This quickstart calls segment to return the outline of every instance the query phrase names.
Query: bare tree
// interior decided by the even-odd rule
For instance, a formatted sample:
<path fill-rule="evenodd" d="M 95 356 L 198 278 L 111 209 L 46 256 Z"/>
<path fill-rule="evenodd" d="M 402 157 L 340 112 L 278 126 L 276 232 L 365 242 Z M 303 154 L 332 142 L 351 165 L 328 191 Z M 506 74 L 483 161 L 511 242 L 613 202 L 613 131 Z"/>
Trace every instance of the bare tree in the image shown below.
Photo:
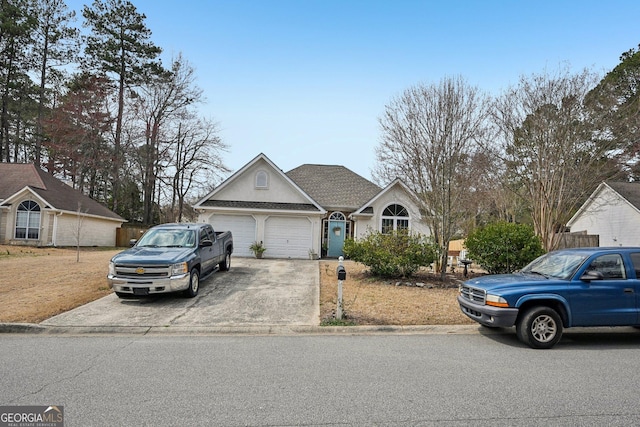
<path fill-rule="evenodd" d="M 171 200 L 171 211 L 176 213 L 174 220 L 182 221 L 186 196 L 195 188 L 202 187 L 214 180 L 220 180 L 222 174 L 231 171 L 222 163 L 221 152 L 226 151 L 227 147 L 219 137 L 216 123 L 202 119 L 193 119 L 178 123 L 173 150 L 171 169 L 175 172 L 171 178 L 172 195 Z"/>
<path fill-rule="evenodd" d="M 153 214 L 154 198 L 156 194 L 158 179 L 162 175 L 162 170 L 168 162 L 171 146 L 174 142 L 170 136 L 170 122 L 179 121 L 189 115 L 188 107 L 202 101 L 202 90 L 195 85 L 195 79 L 194 70 L 181 55 L 173 61 L 172 69 L 152 79 L 141 87 L 140 95 L 135 105 L 137 115 L 144 123 L 144 141 L 141 152 L 142 159 L 144 209 L 143 222 L 147 224 L 152 224 Z"/>
<path fill-rule="evenodd" d="M 402 179 L 415 191 L 426 213 L 424 217 L 440 249 L 441 278 L 445 276 L 449 242 L 459 229 L 464 218 L 468 216 L 466 199 L 467 193 L 474 183 L 474 178 L 470 174 L 473 169 L 471 165 L 474 154 L 478 148 L 477 141 L 485 136 L 485 121 L 488 102 L 478 89 L 469 85 L 460 77 L 443 79 L 438 84 L 414 86 L 408 89 L 400 96 L 392 100 L 386 107 L 384 115 L 379 119 L 382 132 L 381 142 L 376 149 L 377 162 L 373 177 L 382 184 L 398 177 Z"/>
<path fill-rule="evenodd" d="M 585 97 L 598 81 L 598 76 L 586 69 L 573 75 L 567 66 L 552 73 L 546 72 L 521 77 L 517 85 L 508 89 L 496 100 L 492 111 L 498 137 L 495 141 L 507 168 L 509 186 L 520 198 L 530 211 L 535 231 L 542 241 L 546 251 L 556 248 L 559 238 L 557 232 L 563 227 L 577 208 L 603 179 L 608 178 L 618 170 L 612 162 L 611 150 L 614 146 L 596 137 L 599 133 L 593 113 L 585 104 Z"/>
<path fill-rule="evenodd" d="M 73 234 L 75 238 L 76 248 L 76 262 L 80 262 L 80 247 L 83 233 L 84 220 L 86 216 L 87 210 L 83 211 L 81 202 L 78 202 L 78 207 L 76 213 L 76 224 L 73 230 Z"/>

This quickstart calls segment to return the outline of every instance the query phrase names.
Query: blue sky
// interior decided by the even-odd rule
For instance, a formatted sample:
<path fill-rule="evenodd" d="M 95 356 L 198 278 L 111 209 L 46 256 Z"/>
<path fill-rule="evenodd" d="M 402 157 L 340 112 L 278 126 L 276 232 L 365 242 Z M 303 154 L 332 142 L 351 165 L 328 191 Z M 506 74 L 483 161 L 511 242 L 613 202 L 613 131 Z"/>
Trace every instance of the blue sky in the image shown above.
<path fill-rule="evenodd" d="M 182 53 L 196 71 L 198 84 L 204 91 L 207 103 L 200 108 L 201 115 L 219 122 L 220 136 L 229 146 L 229 152 L 224 154 L 225 164 L 235 171 L 262 152 L 285 172 L 304 163 L 343 165 L 366 178 L 370 179 L 380 135 L 378 121 L 386 104 L 412 85 L 437 83 L 443 77 L 460 75 L 489 94 L 497 95 L 524 74 L 537 73 L 568 63 L 575 72 L 587 67 L 603 74 L 616 66 L 622 53 L 640 44 L 640 2 L 636 0 L 589 1 L 526 1 L 295 0 L 132 0 L 138 11 L 146 15 L 153 41 L 164 50 L 163 62 L 168 65 L 172 56 Z M 68 0 L 68 6 L 79 11 L 84 0 Z"/>

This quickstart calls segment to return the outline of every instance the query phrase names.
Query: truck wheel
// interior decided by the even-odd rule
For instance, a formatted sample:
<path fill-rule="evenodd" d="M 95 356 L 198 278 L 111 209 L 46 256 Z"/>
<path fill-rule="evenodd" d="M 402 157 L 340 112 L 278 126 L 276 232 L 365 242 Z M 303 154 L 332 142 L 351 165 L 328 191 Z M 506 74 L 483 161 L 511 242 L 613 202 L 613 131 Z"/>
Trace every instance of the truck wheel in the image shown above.
<path fill-rule="evenodd" d="M 562 321 L 558 313 L 550 307 L 539 306 L 541 307 L 534 307 L 525 312 L 523 316 L 518 321 L 516 327 L 517 336 L 522 342 L 535 349 L 548 349 L 553 347 L 561 338 L 563 330 Z"/>
<path fill-rule="evenodd" d="M 198 293 L 199 289 L 199 274 L 198 270 L 194 268 L 191 272 L 190 276 L 189 287 L 184 291 L 184 295 L 187 297 L 191 298 L 195 297 Z"/>
<path fill-rule="evenodd" d="M 231 263 L 231 254 L 228 252 L 227 252 L 223 261 L 219 263 L 219 270 L 222 271 L 227 271 L 230 269 Z"/>

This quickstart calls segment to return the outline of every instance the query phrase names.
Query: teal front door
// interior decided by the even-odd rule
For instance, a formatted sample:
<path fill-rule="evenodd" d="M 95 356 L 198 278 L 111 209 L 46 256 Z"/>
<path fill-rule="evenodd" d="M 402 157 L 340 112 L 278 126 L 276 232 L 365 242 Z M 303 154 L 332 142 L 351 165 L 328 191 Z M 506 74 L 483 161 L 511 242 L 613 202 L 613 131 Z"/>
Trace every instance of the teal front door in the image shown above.
<path fill-rule="evenodd" d="M 329 220 L 328 240 L 328 244 L 327 257 L 338 257 L 343 255 L 343 249 L 345 237 L 345 232 L 346 228 L 345 221 L 339 221 Z"/>

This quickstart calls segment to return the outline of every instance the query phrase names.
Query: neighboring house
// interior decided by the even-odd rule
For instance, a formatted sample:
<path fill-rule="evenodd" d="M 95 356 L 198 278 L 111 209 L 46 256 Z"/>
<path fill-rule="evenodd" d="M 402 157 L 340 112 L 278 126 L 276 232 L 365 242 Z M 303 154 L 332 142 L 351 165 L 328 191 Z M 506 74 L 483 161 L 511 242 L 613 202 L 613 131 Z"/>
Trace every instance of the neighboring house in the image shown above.
<path fill-rule="evenodd" d="M 628 182 L 602 182 L 566 225 L 572 233 L 585 232 L 590 235 L 599 235 L 599 245 L 603 247 L 610 246 L 640 246 L 640 234 L 636 232 L 640 226 L 640 183 Z"/>
<path fill-rule="evenodd" d="M 463 265 L 462 261 L 467 260 L 468 258 L 468 252 L 465 246 L 465 239 L 458 239 L 456 240 L 452 240 L 449 242 L 448 257 L 448 265 L 457 266 Z"/>
<path fill-rule="evenodd" d="M 41 246 L 75 246 L 79 235 L 81 246 L 115 246 L 116 230 L 125 220 L 99 203 L 84 195 L 33 164 L 0 163 L 0 243 Z"/>
<path fill-rule="evenodd" d="M 305 164 L 285 173 L 262 153 L 226 180 L 207 196 L 193 206 L 199 214 L 198 222 L 210 222 L 217 231 L 231 230 L 234 238 L 234 254 L 241 256 L 251 256 L 250 245 L 255 241 L 262 241 L 267 250 L 264 256 L 274 258 L 305 258 L 311 255 L 322 255 L 325 248 L 327 257 L 341 256 L 345 238 L 352 237 L 363 237 L 370 229 L 388 232 L 399 229 L 409 229 L 420 234 L 429 235 L 429 228 L 422 223 L 419 209 L 413 200 L 414 195 L 408 187 L 397 179 L 383 189 L 346 168 L 342 166 L 316 165 Z"/>

